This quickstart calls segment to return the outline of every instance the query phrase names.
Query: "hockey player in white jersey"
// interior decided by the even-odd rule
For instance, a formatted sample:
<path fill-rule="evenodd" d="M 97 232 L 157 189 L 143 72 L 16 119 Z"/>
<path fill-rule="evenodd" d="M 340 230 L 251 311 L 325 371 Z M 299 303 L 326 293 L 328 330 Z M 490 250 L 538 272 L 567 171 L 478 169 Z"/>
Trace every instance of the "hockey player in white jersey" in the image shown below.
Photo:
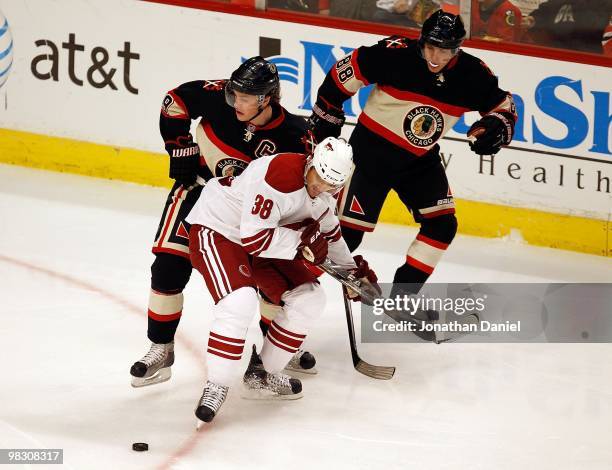
<path fill-rule="evenodd" d="M 280 373 L 303 342 L 312 323 L 325 309 L 325 295 L 315 276 L 305 267 L 304 260 L 317 266 L 328 257 L 336 264 L 354 269 L 358 277 L 371 282 L 376 282 L 376 276 L 360 256 L 354 260 L 341 236 L 339 221 L 335 213 L 336 200 L 333 195 L 341 189 L 353 171 L 352 150 L 347 141 L 330 137 L 322 141 L 310 156 L 292 153 L 285 153 L 261 158 L 251 163 L 239 177 L 217 178 L 209 181 L 186 220 L 192 225 L 189 234 L 191 262 L 201 274 L 216 304 L 207 349 L 208 379 L 195 411 L 198 420 L 210 422 L 218 412 L 235 377 L 244 348 L 247 328 L 258 309 L 257 287 L 271 301 L 284 307 L 270 326 L 259 357 L 254 349 L 250 364 L 244 376 L 244 386 L 251 391 L 257 391 L 260 397 L 295 399 L 301 397 L 301 381 Z"/>

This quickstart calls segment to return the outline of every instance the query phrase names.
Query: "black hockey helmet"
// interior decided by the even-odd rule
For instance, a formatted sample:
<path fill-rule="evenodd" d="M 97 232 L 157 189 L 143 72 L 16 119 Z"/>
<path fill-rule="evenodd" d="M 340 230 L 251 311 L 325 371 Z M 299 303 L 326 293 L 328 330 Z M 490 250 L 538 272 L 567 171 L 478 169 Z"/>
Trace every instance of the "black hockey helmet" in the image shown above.
<path fill-rule="evenodd" d="M 237 68 L 232 74 L 226 85 L 225 91 L 227 103 L 233 107 L 235 100 L 235 96 L 234 91 L 257 96 L 260 104 L 266 96 L 271 96 L 273 102 L 278 102 L 280 98 L 280 81 L 276 65 L 260 56 L 256 56 L 248 59 Z"/>
<path fill-rule="evenodd" d="M 421 47 L 428 43 L 434 46 L 445 49 L 456 49 L 460 47 L 466 35 L 466 31 L 462 20 L 460 16 L 449 13 L 442 10 L 437 10 L 427 18 L 422 27 L 419 42 Z"/>

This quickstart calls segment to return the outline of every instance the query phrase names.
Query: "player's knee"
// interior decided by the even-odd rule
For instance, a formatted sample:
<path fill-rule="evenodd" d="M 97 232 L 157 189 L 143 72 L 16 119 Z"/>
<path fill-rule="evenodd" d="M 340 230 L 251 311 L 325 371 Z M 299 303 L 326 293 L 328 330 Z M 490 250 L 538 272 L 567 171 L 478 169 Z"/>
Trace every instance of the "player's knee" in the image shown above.
<path fill-rule="evenodd" d="M 158 292 L 167 293 L 172 293 L 181 292 L 186 286 L 191 274 L 192 269 L 191 262 L 187 259 L 183 257 L 165 253 L 158 253 L 151 267 L 151 287 Z"/>
<path fill-rule="evenodd" d="M 352 252 L 357 249 L 362 241 L 364 235 L 363 231 L 358 230 L 344 226 L 342 226 L 341 229 L 342 235 L 350 251 Z"/>
<path fill-rule="evenodd" d="M 214 309 L 215 323 L 222 322 L 225 331 L 237 331 L 233 334 L 239 334 L 240 331 L 247 329 L 254 315 L 258 309 L 259 300 L 256 291 L 251 287 L 242 287 L 230 293 L 219 301 Z"/>
<path fill-rule="evenodd" d="M 454 214 L 448 214 L 430 219 L 426 219 L 421 225 L 421 233 L 426 236 L 435 240 L 448 244 L 452 242 L 457 232 L 458 223 Z"/>
<path fill-rule="evenodd" d="M 323 288 L 317 283 L 307 283 L 301 285 L 294 289 L 283 294 L 282 299 L 284 302 L 284 306 L 283 310 L 288 320 L 292 325 L 296 325 L 297 329 L 303 329 L 307 330 L 312 324 L 322 313 L 325 307 L 326 299 Z"/>

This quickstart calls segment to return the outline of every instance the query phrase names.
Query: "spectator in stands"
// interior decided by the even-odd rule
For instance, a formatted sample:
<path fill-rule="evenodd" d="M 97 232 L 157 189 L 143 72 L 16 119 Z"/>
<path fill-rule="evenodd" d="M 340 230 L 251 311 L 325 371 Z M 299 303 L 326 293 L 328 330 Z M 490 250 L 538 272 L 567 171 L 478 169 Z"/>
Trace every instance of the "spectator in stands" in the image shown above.
<path fill-rule="evenodd" d="M 472 0 L 472 10 L 471 14 L 472 22 L 472 36 L 482 36 L 487 39 L 498 39 L 506 41 L 520 41 L 523 30 L 521 24 L 522 15 L 520 9 L 509 0 Z"/>
<path fill-rule="evenodd" d="M 373 21 L 381 23 L 412 27 L 417 27 L 417 24 L 408 18 L 406 14 L 412 9 L 418 0 L 377 0 L 376 5 L 376 10 L 373 16 Z"/>
<path fill-rule="evenodd" d="M 376 10 L 376 0 L 329 0 L 330 4 L 330 15 L 332 16 L 365 21 L 373 21 L 373 17 Z"/>
<path fill-rule="evenodd" d="M 441 0 L 417 0 L 416 4 L 415 4 L 411 10 L 407 13 L 410 19 L 417 23 L 420 28 L 428 17 L 436 11 L 441 8 Z"/>
<path fill-rule="evenodd" d="M 529 41 L 537 44 L 546 46 L 595 53 L 603 54 L 602 37 L 610 17 L 611 11 L 610 0 L 549 0 L 543 3 L 525 19 L 525 24 L 529 29 Z"/>
<path fill-rule="evenodd" d="M 436 0 L 377 0 L 376 5 L 377 8 L 373 16 L 373 20 L 377 22 L 397 25 L 418 28 L 420 28 L 427 17 L 432 13 L 440 8 L 440 3 Z"/>

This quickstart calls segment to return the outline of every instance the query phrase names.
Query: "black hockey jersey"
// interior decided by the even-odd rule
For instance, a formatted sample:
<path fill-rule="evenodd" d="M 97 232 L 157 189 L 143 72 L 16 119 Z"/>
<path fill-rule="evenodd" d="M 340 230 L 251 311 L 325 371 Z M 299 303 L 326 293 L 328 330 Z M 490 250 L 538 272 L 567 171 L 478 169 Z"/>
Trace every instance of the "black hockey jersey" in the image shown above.
<path fill-rule="evenodd" d="M 201 157 L 201 165 L 200 176 L 207 180 L 214 176 L 237 176 L 253 159 L 282 152 L 304 152 L 305 147 L 301 140 L 305 133 L 306 124 L 303 118 L 290 113 L 278 104 L 272 104 L 273 113 L 270 122 L 261 127 L 237 119 L 234 109 L 226 103 L 224 91 L 226 80 L 200 80 L 186 83 L 168 92 L 164 100 L 160 116 L 160 131 L 165 143 L 165 148 L 170 155 L 177 149 L 193 146 L 193 137 L 190 132 L 191 121 L 200 118 L 196 131 L 196 137 Z"/>
<path fill-rule="evenodd" d="M 469 111 L 478 111 L 482 114 L 503 111 L 516 115 L 512 95 L 498 87 L 498 80 L 483 62 L 470 54 L 460 51 L 444 69 L 441 73 L 435 74 L 429 71 L 419 49 L 418 41 L 402 37 L 387 37 L 371 47 L 360 47 L 334 65 L 327 75 L 318 92 L 318 99 L 322 99 L 340 109 L 343 102 L 364 86 L 374 84 L 366 104 L 359 117 L 356 131 L 360 134 L 374 133 L 393 145 L 388 147 L 402 154 L 421 156 L 439 148 L 436 144 L 453 126 L 463 114 Z"/>

